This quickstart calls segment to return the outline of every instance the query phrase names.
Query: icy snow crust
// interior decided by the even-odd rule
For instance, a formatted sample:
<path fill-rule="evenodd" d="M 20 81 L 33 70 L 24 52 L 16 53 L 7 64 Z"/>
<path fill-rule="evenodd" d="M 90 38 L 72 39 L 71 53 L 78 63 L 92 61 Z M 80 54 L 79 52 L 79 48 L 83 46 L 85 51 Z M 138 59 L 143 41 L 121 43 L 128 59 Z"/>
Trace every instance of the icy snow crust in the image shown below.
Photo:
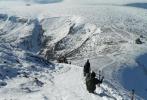
<path fill-rule="evenodd" d="M 2 0 L 0 3 L 0 96 L 0 100 L 77 100 L 130 100 L 130 91 L 135 88 L 135 98 L 138 100 L 147 100 L 147 75 L 146 77 L 147 69 L 147 53 L 146 55 L 147 47 L 147 29 L 146 31 L 147 23 L 147 15 L 146 6 L 141 4 L 146 4 L 146 0 L 140 0 L 139 2 L 136 0 L 111 0 L 107 1 L 101 0 L 95 0 L 91 2 L 91 0 L 67 0 L 63 1 L 57 0 L 18 0 Z M 82 67 L 87 59 L 90 59 L 92 69 L 98 74 L 99 70 L 102 70 L 102 73 L 105 77 L 104 84 L 97 88 L 96 94 L 90 94 L 86 91 L 84 78 L 82 72 Z M 56 64 L 56 59 L 61 55 L 67 55 L 68 60 L 72 62 L 72 65 Z M 142 35 L 141 39 L 144 43 L 140 45 L 135 44 L 135 39 L 139 37 Z M 35 78 L 37 78 L 44 83 L 43 85 L 35 83 Z"/>

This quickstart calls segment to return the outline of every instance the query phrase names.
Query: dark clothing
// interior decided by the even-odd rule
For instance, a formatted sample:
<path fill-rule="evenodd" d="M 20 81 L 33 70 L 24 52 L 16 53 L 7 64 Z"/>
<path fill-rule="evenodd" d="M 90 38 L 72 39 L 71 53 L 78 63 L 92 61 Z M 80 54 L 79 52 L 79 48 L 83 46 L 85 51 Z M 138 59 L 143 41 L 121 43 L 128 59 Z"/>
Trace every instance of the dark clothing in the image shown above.
<path fill-rule="evenodd" d="M 141 38 L 137 38 L 135 42 L 137 43 L 135 44 L 143 44 L 143 42 L 139 39 Z"/>
<path fill-rule="evenodd" d="M 64 56 L 60 56 L 62 57 L 59 57 L 57 61 L 59 62 L 57 63 L 64 63 L 68 64 L 67 58 Z"/>
<path fill-rule="evenodd" d="M 90 65 L 89 61 L 87 61 L 84 66 L 84 75 L 85 77 L 87 73 L 90 73 L 90 69 L 91 71 L 90 66 Z"/>
<path fill-rule="evenodd" d="M 45 84 L 36 78 L 35 79 L 36 86 L 37 85 L 41 87 Z"/>
<path fill-rule="evenodd" d="M 92 77 L 89 75 L 86 77 L 86 85 L 87 89 L 89 92 L 90 93 L 94 93 L 95 89 L 96 89 L 96 85 L 99 84 L 101 84 L 103 80 L 103 78 L 100 80 L 96 79 L 98 78 Z"/>

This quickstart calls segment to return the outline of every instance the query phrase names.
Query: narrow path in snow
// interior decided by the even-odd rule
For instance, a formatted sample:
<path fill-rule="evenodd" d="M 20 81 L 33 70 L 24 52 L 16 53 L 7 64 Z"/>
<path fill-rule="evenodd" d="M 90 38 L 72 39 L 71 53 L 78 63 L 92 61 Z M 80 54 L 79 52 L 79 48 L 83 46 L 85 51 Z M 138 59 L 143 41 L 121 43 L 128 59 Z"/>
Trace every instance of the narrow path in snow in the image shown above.
<path fill-rule="evenodd" d="M 96 94 L 92 94 L 88 93 L 88 91 L 86 89 L 85 81 L 85 77 L 83 77 L 83 73 L 82 73 L 83 71 L 81 67 L 79 67 L 71 65 L 63 65 L 66 67 L 60 70 L 62 70 L 61 72 L 63 71 L 63 73 L 58 73 L 54 73 L 54 80 L 53 78 L 54 84 L 54 88 L 53 93 L 56 97 L 57 100 L 59 100 L 60 97 L 61 99 L 62 100 L 116 100 L 116 97 L 113 97 L 111 93 L 114 93 L 109 91 L 111 90 L 111 89 L 105 85 L 103 85 L 103 88 L 99 87 L 97 87 L 96 92 Z M 117 96 L 119 98 L 120 98 L 118 94 Z"/>

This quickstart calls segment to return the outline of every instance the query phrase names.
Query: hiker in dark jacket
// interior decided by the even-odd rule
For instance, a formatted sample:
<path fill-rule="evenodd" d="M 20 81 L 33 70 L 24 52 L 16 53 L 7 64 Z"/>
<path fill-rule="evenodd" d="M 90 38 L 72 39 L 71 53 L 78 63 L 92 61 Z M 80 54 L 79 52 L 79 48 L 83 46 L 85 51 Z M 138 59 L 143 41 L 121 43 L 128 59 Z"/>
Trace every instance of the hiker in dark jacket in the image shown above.
<path fill-rule="evenodd" d="M 41 87 L 45 84 L 41 81 L 37 79 L 39 78 L 35 78 L 34 82 L 37 83 L 35 84 Z"/>
<path fill-rule="evenodd" d="M 86 80 L 86 85 L 87 89 L 89 92 L 90 93 L 94 93 L 95 89 L 96 89 L 96 85 L 99 84 L 101 84 L 103 81 L 104 77 L 101 78 L 103 79 L 98 80 L 100 79 L 95 78 L 96 75 L 95 72 L 93 72 L 89 75 L 87 75 Z"/>
<path fill-rule="evenodd" d="M 91 69 L 90 67 L 90 63 L 88 59 L 84 66 L 84 71 L 83 69 L 84 73 L 84 76 L 86 76 L 86 74 L 90 73 Z"/>

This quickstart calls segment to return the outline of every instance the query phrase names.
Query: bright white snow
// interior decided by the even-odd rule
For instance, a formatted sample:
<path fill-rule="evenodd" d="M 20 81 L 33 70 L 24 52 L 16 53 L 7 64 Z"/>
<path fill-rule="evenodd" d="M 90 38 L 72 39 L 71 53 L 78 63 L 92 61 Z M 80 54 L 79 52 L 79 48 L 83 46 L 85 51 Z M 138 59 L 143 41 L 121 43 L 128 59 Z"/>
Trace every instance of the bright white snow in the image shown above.
<path fill-rule="evenodd" d="M 130 100 L 130 91 L 135 88 L 135 98 L 138 100 L 147 100 L 147 75 L 146 77 L 147 70 L 146 57 L 147 45 L 147 29 L 146 31 L 147 23 L 147 11 L 146 0 L 106 0 L 108 1 L 100 0 L 25 0 L 1 0 L 0 3 L 0 96 L 0 100 L 43 100 L 116 100 Z M 90 59 L 92 70 L 96 70 L 97 75 L 100 69 L 105 77 L 104 83 L 96 89 L 96 95 L 90 94 L 86 91 L 84 78 L 82 74 L 82 67 L 87 59 Z M 71 61 L 73 65 L 55 64 L 57 57 L 61 55 L 66 55 L 69 61 Z M 134 43 L 139 36 L 144 43 L 140 45 Z M 35 77 L 45 84 L 39 86 L 35 81 Z"/>

